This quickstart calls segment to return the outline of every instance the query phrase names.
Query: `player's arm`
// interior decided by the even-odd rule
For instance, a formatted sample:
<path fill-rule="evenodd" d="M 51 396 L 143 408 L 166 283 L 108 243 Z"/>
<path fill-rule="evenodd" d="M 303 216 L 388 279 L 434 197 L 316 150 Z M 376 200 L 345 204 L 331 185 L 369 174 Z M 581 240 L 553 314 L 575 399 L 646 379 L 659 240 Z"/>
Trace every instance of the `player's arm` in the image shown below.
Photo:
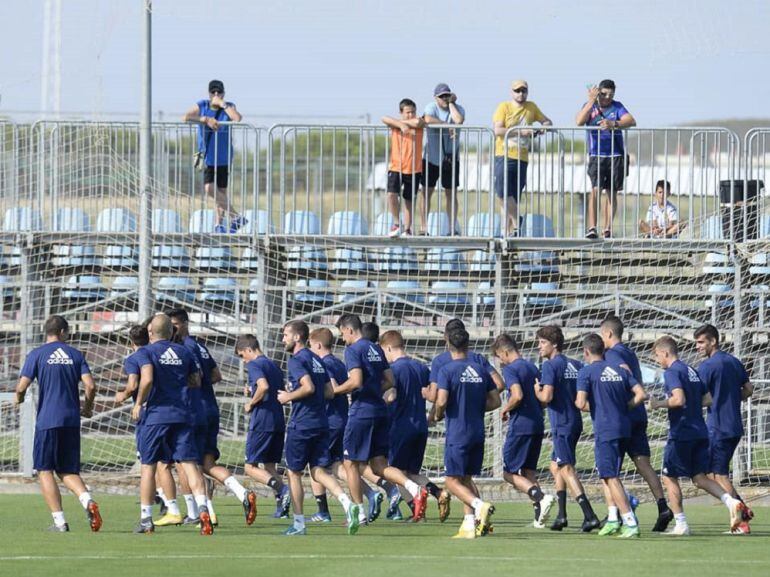
<path fill-rule="evenodd" d="M 444 389 L 438 389 L 434 406 L 435 412 L 435 422 L 441 421 L 444 417 L 448 401 L 449 396 L 449 392 Z"/>
<path fill-rule="evenodd" d="M 246 414 L 252 411 L 255 406 L 261 402 L 269 390 L 269 384 L 266 378 L 257 378 L 255 385 L 255 391 L 251 398 L 246 403 L 244 407 Z"/>
<path fill-rule="evenodd" d="M 486 399 L 485 411 L 488 412 L 495 410 L 501 406 L 501 400 L 499 392 L 497 389 L 493 389 L 487 392 Z"/>
<path fill-rule="evenodd" d="M 330 380 L 325 383 L 324 388 L 324 399 L 326 400 L 330 400 L 334 398 L 335 394 L 334 390 L 334 386 Z"/>
<path fill-rule="evenodd" d="M 210 380 L 212 385 L 216 384 L 222 381 L 223 379 L 221 371 L 218 366 L 215 366 L 211 371 L 210 376 Z"/>
<path fill-rule="evenodd" d="M 277 398 L 280 404 L 286 404 L 292 401 L 307 397 L 311 395 L 315 392 L 315 386 L 309 374 L 304 374 L 299 380 L 299 386 L 294 390 L 290 392 L 284 390 L 279 392 Z"/>
<path fill-rule="evenodd" d="M 397 390 L 395 387 L 387 390 L 383 395 L 383 399 L 387 404 L 391 404 L 396 401 L 397 395 Z"/>
<path fill-rule="evenodd" d="M 383 374 L 383 378 L 381 386 L 382 388 L 381 390 L 384 392 L 395 387 L 395 383 L 393 375 L 391 369 L 386 369 Z"/>
<path fill-rule="evenodd" d="M 195 370 L 188 375 L 187 380 L 187 386 L 190 388 L 201 388 L 201 375 L 200 370 Z"/>
<path fill-rule="evenodd" d="M 749 380 L 742 385 L 741 390 L 741 400 L 747 400 L 752 396 L 754 388 Z"/>
<path fill-rule="evenodd" d="M 641 404 L 646 400 L 647 396 L 643 386 L 639 382 L 633 386 L 631 390 L 634 395 L 632 399 L 628 402 L 629 409 L 633 409 Z"/>
<path fill-rule="evenodd" d="M 702 395 L 702 399 L 701 401 L 702 407 L 706 407 L 707 408 L 711 406 L 713 401 L 711 394 L 707 391 L 706 393 Z"/>
<path fill-rule="evenodd" d="M 519 383 L 513 383 L 510 387 L 508 400 L 505 406 L 503 407 L 501 415 L 504 421 L 507 419 L 511 411 L 515 410 L 521 403 L 523 399 L 523 391 Z"/>
<path fill-rule="evenodd" d="M 21 376 L 16 388 L 16 404 L 22 404 L 24 401 L 27 389 L 31 386 L 32 381 L 29 377 Z"/>
<path fill-rule="evenodd" d="M 655 409 L 671 409 L 680 408 L 685 405 L 686 399 L 683 389 L 680 387 L 672 389 L 668 398 L 664 399 L 651 399 L 650 404 L 650 408 Z"/>
<path fill-rule="evenodd" d="M 128 376 L 126 385 L 123 390 L 116 393 L 115 400 L 116 403 L 121 404 L 137 390 L 139 385 L 139 375 L 135 374 L 129 374 Z"/>
<path fill-rule="evenodd" d="M 89 372 L 81 375 L 81 380 L 84 385 L 84 404 L 80 414 L 85 417 L 89 417 L 92 416 L 96 392 L 96 386 L 92 374 Z"/>
<path fill-rule="evenodd" d="M 534 390 L 536 397 L 541 404 L 546 405 L 550 404 L 553 398 L 553 393 L 554 389 L 553 385 L 549 384 L 542 384 L 537 382 Z"/>
<path fill-rule="evenodd" d="M 576 399 L 575 402 L 575 406 L 581 411 L 586 412 L 590 411 L 590 407 L 588 399 L 588 393 L 585 391 L 577 391 Z"/>
<path fill-rule="evenodd" d="M 427 386 L 427 391 L 424 395 L 424 398 L 434 404 L 436 401 L 438 386 L 436 382 L 432 382 Z"/>
<path fill-rule="evenodd" d="M 136 401 L 132 410 L 132 418 L 138 422 L 142 406 L 146 401 L 153 384 L 153 365 L 149 363 L 142 366 L 140 370 L 140 378 Z"/>
<path fill-rule="evenodd" d="M 363 384 L 363 371 L 359 368 L 354 368 L 349 370 L 348 375 L 348 379 L 343 383 L 337 386 L 334 394 L 339 395 L 351 393 L 361 388 Z"/>
<path fill-rule="evenodd" d="M 489 372 L 490 376 L 492 380 L 495 385 L 497 391 L 500 392 L 504 391 L 506 387 L 504 380 L 497 370 L 493 368 Z"/>

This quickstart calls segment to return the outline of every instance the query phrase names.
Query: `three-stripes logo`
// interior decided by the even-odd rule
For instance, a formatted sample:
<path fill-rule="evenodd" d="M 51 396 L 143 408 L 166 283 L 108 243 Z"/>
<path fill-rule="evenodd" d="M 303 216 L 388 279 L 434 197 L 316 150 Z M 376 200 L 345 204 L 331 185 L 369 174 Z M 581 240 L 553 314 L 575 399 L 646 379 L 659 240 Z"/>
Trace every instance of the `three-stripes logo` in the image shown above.
<path fill-rule="evenodd" d="M 619 374 L 611 367 L 606 367 L 602 372 L 600 378 L 601 382 L 623 382 L 623 377 Z"/>
<path fill-rule="evenodd" d="M 159 360 L 160 364 L 169 365 L 173 365 L 178 366 L 184 363 L 170 346 L 160 357 Z"/>
<path fill-rule="evenodd" d="M 319 362 L 318 359 L 314 358 L 313 357 L 312 362 L 313 372 L 317 374 L 321 374 L 325 373 L 325 369 L 322 363 Z"/>
<path fill-rule="evenodd" d="M 701 380 L 697 372 L 693 368 L 688 366 L 688 376 L 690 381 L 694 383 L 699 383 L 702 381 Z"/>
<path fill-rule="evenodd" d="M 573 380 L 577 379 L 578 373 L 578 369 L 572 364 L 574 363 L 569 362 L 566 367 L 564 373 L 564 378 L 569 380 Z"/>
<path fill-rule="evenodd" d="M 55 365 L 53 364 L 64 365 L 70 365 L 74 364 L 72 359 L 66 354 L 62 348 L 57 348 L 49 357 L 46 364 Z"/>
<path fill-rule="evenodd" d="M 469 365 L 463 372 L 460 377 L 460 383 L 480 383 L 484 380 L 482 378 L 474 368 Z"/>
<path fill-rule="evenodd" d="M 201 358 L 206 360 L 210 359 L 210 355 L 207 349 L 203 346 L 198 343 L 196 343 L 198 347 Z"/>
<path fill-rule="evenodd" d="M 370 346 L 367 353 L 367 357 L 370 362 L 381 362 L 382 360 L 381 356 L 374 346 Z"/>

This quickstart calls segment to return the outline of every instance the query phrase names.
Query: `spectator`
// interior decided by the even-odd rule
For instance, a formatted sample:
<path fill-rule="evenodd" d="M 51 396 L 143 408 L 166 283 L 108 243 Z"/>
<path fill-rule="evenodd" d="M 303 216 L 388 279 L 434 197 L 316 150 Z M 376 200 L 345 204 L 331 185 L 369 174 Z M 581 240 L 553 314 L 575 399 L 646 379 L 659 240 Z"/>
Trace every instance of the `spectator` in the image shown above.
<path fill-rule="evenodd" d="M 639 222 L 639 227 L 640 233 L 651 238 L 672 238 L 676 237 L 682 228 L 678 222 L 679 218 L 677 207 L 669 201 L 671 190 L 670 182 L 663 180 L 659 180 L 656 184 L 654 199 L 648 210 L 646 219 Z"/>
<path fill-rule="evenodd" d="M 496 193 L 506 208 L 506 224 L 505 228 L 507 236 L 518 236 L 518 206 L 520 196 L 526 185 L 527 177 L 528 147 L 532 139 L 537 135 L 537 131 L 529 129 L 512 131 L 508 137 L 506 159 L 506 135 L 510 127 L 528 126 L 536 122 L 549 127 L 552 123 L 533 102 L 528 101 L 528 83 L 523 80 L 515 80 L 512 84 L 512 100 L 500 103 L 493 116 L 494 132 L 496 137 L 494 175 Z"/>
<path fill-rule="evenodd" d="M 390 238 L 402 235 L 412 235 L 412 200 L 416 194 L 422 172 L 422 143 L 424 120 L 416 115 L 416 105 L 413 100 L 406 98 L 399 102 L 400 118 L 383 117 L 382 122 L 391 129 L 391 157 L 388 174 L 387 191 L 387 199 L 388 209 L 395 219 L 389 234 Z M 399 195 L 403 196 L 405 209 L 403 228 L 400 222 Z"/>
<path fill-rule="evenodd" d="M 456 190 L 458 186 L 460 165 L 459 156 L 459 140 L 457 131 L 453 129 L 441 128 L 427 130 L 427 147 L 425 153 L 426 166 L 423 176 L 423 202 L 420 206 L 421 224 L 420 234 L 425 234 L 427 225 L 427 215 L 433 193 L 437 182 L 441 177 L 441 185 L 444 189 L 446 197 L 445 209 L 451 226 L 456 234 L 460 233 L 456 220 L 457 208 Z M 426 125 L 440 126 L 465 123 L 465 109 L 457 103 L 457 97 L 445 83 L 439 83 L 434 90 L 434 100 L 425 107 L 423 117 Z"/>
<path fill-rule="evenodd" d="M 637 125 L 635 120 L 622 103 L 614 100 L 615 84 L 613 80 L 605 79 L 597 86 L 591 87 L 588 92 L 588 99 L 576 116 L 577 126 L 595 126 L 599 129 L 588 131 L 589 154 L 588 173 L 592 186 L 588 206 L 588 227 L 585 237 L 591 239 L 598 238 L 597 228 L 597 191 L 600 186 L 602 191 L 603 238 L 612 238 L 612 224 L 617 208 L 617 192 L 623 189 L 628 164 L 625 153 L 622 130 Z"/>
<path fill-rule="evenodd" d="M 198 162 L 203 162 L 204 178 L 204 191 L 215 199 L 217 212 L 217 224 L 214 232 L 228 232 L 233 233 L 246 224 L 246 220 L 235 212 L 229 202 L 227 193 L 229 170 L 233 155 L 230 128 L 226 122 L 240 122 L 242 118 L 234 103 L 224 100 L 225 93 L 223 81 L 211 80 L 208 87 L 209 99 L 201 99 L 184 114 L 183 121 L 200 123 L 198 134 L 198 152 L 200 160 L 196 159 L 196 168 Z M 229 227 L 225 227 L 225 215 L 229 216 Z M 216 181 L 216 192 L 213 186 Z"/>

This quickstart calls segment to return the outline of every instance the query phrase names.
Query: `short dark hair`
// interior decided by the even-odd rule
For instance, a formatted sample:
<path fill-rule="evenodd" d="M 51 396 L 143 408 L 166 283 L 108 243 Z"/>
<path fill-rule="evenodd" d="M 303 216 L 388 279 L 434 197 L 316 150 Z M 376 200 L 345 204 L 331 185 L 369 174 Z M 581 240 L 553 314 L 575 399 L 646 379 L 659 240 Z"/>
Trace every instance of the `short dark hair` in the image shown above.
<path fill-rule="evenodd" d="M 336 323 L 336 328 L 341 329 L 344 327 L 349 328 L 355 331 L 360 332 L 362 328 L 362 323 L 359 316 L 355 314 L 351 313 L 343 313 L 338 319 Z"/>
<path fill-rule="evenodd" d="M 664 336 L 657 339 L 654 344 L 652 349 L 660 349 L 664 350 L 673 356 L 678 356 L 679 351 L 678 346 L 676 342 L 672 337 L 668 336 Z"/>
<path fill-rule="evenodd" d="M 548 325 L 540 328 L 536 333 L 537 338 L 546 340 L 553 344 L 557 350 L 562 351 L 564 344 L 564 335 L 562 330 L 559 326 L 553 325 Z"/>
<path fill-rule="evenodd" d="M 668 180 L 661 179 L 656 182 L 655 191 L 659 188 L 663 188 L 665 195 L 669 195 L 671 191 L 671 184 Z"/>
<path fill-rule="evenodd" d="M 583 348 L 588 350 L 589 353 L 593 355 L 603 355 L 605 350 L 604 343 L 602 339 L 598 334 L 594 333 L 590 333 L 584 337 L 583 342 Z"/>
<path fill-rule="evenodd" d="M 417 107 L 416 103 L 412 100 L 408 98 L 403 98 L 399 103 L 399 111 L 401 111 L 402 112 L 405 107 L 410 106 L 416 109 Z"/>
<path fill-rule="evenodd" d="M 599 84 L 599 88 L 602 89 L 610 89 L 614 91 L 616 88 L 615 82 L 613 80 L 609 79 L 603 79 Z"/>
<path fill-rule="evenodd" d="M 459 352 L 463 352 L 468 350 L 470 337 L 469 333 L 464 329 L 458 329 L 451 332 L 447 336 L 447 342 L 451 350 Z"/>
<path fill-rule="evenodd" d="M 370 341 L 374 343 L 378 343 L 380 336 L 380 332 L 379 327 L 376 322 L 371 321 L 367 322 L 363 322 L 361 328 L 361 333 L 363 338 Z"/>
<path fill-rule="evenodd" d="M 44 326 L 45 336 L 59 336 L 63 332 L 69 332 L 69 325 L 67 321 L 63 316 L 57 315 L 53 315 L 47 319 Z"/>
<path fill-rule="evenodd" d="M 496 355 L 499 351 L 504 350 L 508 351 L 512 350 L 518 352 L 519 350 L 519 345 L 513 336 L 508 333 L 502 333 L 496 338 L 491 347 L 492 353 Z"/>
<path fill-rule="evenodd" d="M 603 320 L 599 328 L 610 330 L 615 337 L 622 339 L 624 331 L 624 326 L 622 321 L 618 316 L 611 315 Z"/>
<path fill-rule="evenodd" d="M 251 334 L 247 334 L 238 336 L 235 346 L 235 352 L 236 354 L 241 351 L 247 349 L 257 350 L 261 348 L 257 337 Z"/>
<path fill-rule="evenodd" d="M 703 336 L 715 341 L 718 346 L 720 339 L 719 332 L 717 328 L 710 324 L 705 324 L 697 329 L 694 333 L 694 338 L 696 339 Z"/>
<path fill-rule="evenodd" d="M 188 324 L 189 320 L 189 316 L 186 310 L 182 308 L 179 308 L 170 310 L 166 314 L 172 319 L 177 319 Z"/>
<path fill-rule="evenodd" d="M 133 325 L 129 331 L 128 335 L 133 345 L 140 346 L 146 346 L 149 342 L 149 336 L 148 331 L 146 325 Z"/>
<path fill-rule="evenodd" d="M 301 320 L 294 320 L 287 322 L 284 326 L 285 329 L 289 329 L 293 333 L 298 335 L 302 344 L 306 344 L 308 340 L 310 331 L 309 332 L 309 327 L 305 321 Z"/>
<path fill-rule="evenodd" d="M 444 328 L 444 332 L 445 336 L 451 332 L 460 329 L 465 330 L 465 325 L 462 320 L 457 318 L 453 318 L 447 322 Z"/>

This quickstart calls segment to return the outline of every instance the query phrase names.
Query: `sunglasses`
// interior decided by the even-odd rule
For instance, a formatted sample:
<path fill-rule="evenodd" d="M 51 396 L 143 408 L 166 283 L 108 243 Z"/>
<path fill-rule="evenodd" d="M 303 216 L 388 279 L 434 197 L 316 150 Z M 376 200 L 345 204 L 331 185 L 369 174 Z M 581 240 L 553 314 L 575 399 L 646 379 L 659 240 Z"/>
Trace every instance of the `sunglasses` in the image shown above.
<path fill-rule="evenodd" d="M 518 93 L 528 93 L 528 89 L 526 88 L 516 88 L 518 89 L 514 89 L 513 92 Z"/>
<path fill-rule="evenodd" d="M 215 95 L 220 95 L 224 94 L 224 91 L 214 90 L 210 91 L 210 94 Z"/>
<path fill-rule="evenodd" d="M 613 95 L 614 97 L 614 92 L 610 91 L 609 92 L 605 91 L 601 91 L 600 90 L 599 95 L 606 98 L 611 98 Z"/>

